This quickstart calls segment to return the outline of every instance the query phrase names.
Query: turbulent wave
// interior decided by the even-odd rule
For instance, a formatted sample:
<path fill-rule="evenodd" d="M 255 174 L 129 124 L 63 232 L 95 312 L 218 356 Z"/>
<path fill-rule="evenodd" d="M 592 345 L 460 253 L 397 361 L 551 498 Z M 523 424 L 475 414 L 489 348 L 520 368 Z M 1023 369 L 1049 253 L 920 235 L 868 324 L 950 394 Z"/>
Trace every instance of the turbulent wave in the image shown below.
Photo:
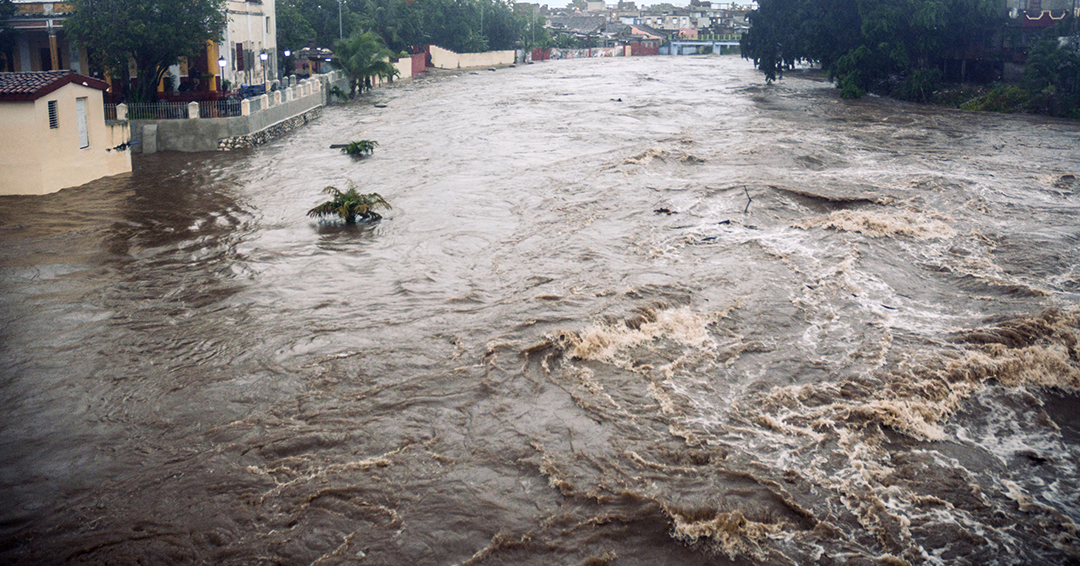
<path fill-rule="evenodd" d="M 594 475 L 572 477 L 548 459 L 541 469 L 565 496 L 585 491 L 600 504 L 616 494 L 610 478 L 619 477 L 618 488 L 662 507 L 673 539 L 736 559 L 804 563 L 851 553 L 897 563 L 1037 563 L 1049 560 L 1051 549 L 1077 559 L 1077 509 L 1066 495 L 1080 480 L 1054 418 L 1044 413 L 1036 425 L 1012 430 L 1014 451 L 987 454 L 985 446 L 966 436 L 980 425 L 971 407 L 989 404 L 995 418 L 1023 422 L 1026 406 L 1012 408 L 1006 399 L 1026 396 L 1038 411 L 1044 396 L 1080 394 L 1080 310 L 1053 310 L 956 333 L 951 345 L 892 363 L 891 370 L 731 397 L 729 409 L 692 402 L 700 397 L 678 399 L 694 376 L 679 371 L 689 358 L 701 356 L 721 365 L 733 352 L 722 353 L 709 324 L 732 311 L 702 316 L 682 307 L 577 332 L 562 331 L 523 353 L 528 357 L 544 350 L 543 366 L 560 359 L 559 367 L 549 367 L 553 378 L 571 389 L 580 406 L 600 418 L 615 418 L 605 404 L 631 417 L 630 402 L 615 403 L 594 375 L 601 371 L 589 362 L 610 364 L 631 372 L 643 383 L 634 401 L 685 441 L 686 465 L 625 451 L 603 462 Z M 1013 468 L 1016 458 L 1054 468 L 1053 484 Z M 697 507 L 681 501 L 685 483 L 711 485 L 720 476 L 726 480 L 703 490 Z M 672 354 L 672 342 L 683 350 L 669 365 L 658 367 L 644 362 L 659 351 Z M 1039 543 L 1019 552 L 1016 544 L 1029 537 Z M 741 503 L 728 507 L 722 503 L 736 493 Z M 627 390 L 629 376 L 621 373 L 618 387 Z M 1000 556 L 1005 548 L 1015 549 L 1016 556 Z M 963 412 L 963 431 L 953 420 Z M 1038 450 L 1039 439 L 1050 439 Z"/>

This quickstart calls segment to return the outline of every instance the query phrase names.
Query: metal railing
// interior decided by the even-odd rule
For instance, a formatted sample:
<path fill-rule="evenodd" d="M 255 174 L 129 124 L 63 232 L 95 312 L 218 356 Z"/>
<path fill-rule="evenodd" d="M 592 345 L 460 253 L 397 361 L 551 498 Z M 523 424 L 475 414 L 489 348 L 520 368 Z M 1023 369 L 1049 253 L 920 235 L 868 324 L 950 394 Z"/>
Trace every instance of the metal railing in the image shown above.
<path fill-rule="evenodd" d="M 183 102 L 157 102 L 155 103 L 133 103 L 127 104 L 127 120 L 188 119 L 187 103 Z"/>
<path fill-rule="evenodd" d="M 189 119 L 189 102 L 158 102 L 156 103 L 132 103 L 126 104 L 127 110 L 126 120 Z M 199 101 L 199 118 L 220 118 L 241 116 L 241 100 L 234 98 L 211 101 Z M 105 120 L 117 120 L 117 104 L 108 103 L 104 105 Z"/>
<path fill-rule="evenodd" d="M 234 98 L 230 98 L 213 101 L 199 101 L 199 114 L 200 118 L 214 118 L 235 117 L 241 115 L 241 100 Z"/>
<path fill-rule="evenodd" d="M 739 34 L 699 34 L 695 39 L 699 41 L 732 41 L 736 42 L 740 41 L 742 34 L 738 33 Z"/>

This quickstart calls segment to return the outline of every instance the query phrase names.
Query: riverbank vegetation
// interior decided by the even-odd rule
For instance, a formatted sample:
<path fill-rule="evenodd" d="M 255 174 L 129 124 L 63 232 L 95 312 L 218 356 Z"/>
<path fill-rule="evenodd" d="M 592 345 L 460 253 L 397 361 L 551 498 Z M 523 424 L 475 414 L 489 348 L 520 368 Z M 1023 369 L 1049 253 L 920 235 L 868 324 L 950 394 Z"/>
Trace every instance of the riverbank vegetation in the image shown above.
<path fill-rule="evenodd" d="M 963 65 L 973 52 L 1004 58 L 1005 45 L 1019 41 L 1011 31 L 1002 3 L 989 0 L 761 0 L 749 17 L 752 27 L 740 42 L 743 56 L 752 60 L 770 83 L 801 62 L 817 64 L 830 76 L 845 98 L 857 98 L 869 92 L 917 102 L 933 103 L 949 95 L 945 73 L 950 63 Z M 1080 118 L 1080 53 L 1059 44 L 1058 35 L 1076 31 L 1076 20 L 1068 18 L 1040 34 L 1031 45 L 1017 46 L 1028 53 L 1022 81 L 1017 84 L 998 84 L 976 97 L 957 104 L 968 109 L 1035 112 Z"/>
<path fill-rule="evenodd" d="M 515 12 L 513 4 L 499 0 L 345 0 L 331 2 L 321 0 L 277 0 L 279 48 L 298 49 L 305 46 L 331 46 L 340 39 L 349 37 L 358 32 L 372 32 L 378 35 L 392 52 L 398 53 L 409 50 L 412 46 L 432 44 L 461 53 L 514 49 L 517 42 L 530 33 L 530 26 L 534 26 L 536 35 L 543 31 L 543 19 L 529 14 Z"/>

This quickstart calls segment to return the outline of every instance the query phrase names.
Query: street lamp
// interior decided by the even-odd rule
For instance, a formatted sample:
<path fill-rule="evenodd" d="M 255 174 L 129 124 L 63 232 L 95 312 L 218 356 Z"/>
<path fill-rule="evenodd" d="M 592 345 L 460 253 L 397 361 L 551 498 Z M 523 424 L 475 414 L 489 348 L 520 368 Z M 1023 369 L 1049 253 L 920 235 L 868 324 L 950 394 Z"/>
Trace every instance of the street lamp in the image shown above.
<path fill-rule="evenodd" d="M 265 50 L 260 53 L 259 57 L 262 62 L 263 78 L 263 82 L 265 86 L 266 80 L 266 63 L 268 59 L 268 54 Z"/>
<path fill-rule="evenodd" d="M 224 81 L 224 73 L 227 62 L 225 58 L 222 56 L 216 61 L 220 69 L 219 77 L 218 90 L 221 91 L 221 87 Z"/>

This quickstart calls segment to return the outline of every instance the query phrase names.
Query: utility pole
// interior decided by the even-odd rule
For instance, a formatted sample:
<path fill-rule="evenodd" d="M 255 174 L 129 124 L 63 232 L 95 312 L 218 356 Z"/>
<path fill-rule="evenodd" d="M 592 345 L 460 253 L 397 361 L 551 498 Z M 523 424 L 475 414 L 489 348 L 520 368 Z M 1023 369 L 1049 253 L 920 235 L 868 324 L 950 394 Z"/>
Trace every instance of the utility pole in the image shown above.
<path fill-rule="evenodd" d="M 342 15 L 342 4 L 343 0 L 338 0 L 339 8 L 339 39 L 343 39 Z"/>

